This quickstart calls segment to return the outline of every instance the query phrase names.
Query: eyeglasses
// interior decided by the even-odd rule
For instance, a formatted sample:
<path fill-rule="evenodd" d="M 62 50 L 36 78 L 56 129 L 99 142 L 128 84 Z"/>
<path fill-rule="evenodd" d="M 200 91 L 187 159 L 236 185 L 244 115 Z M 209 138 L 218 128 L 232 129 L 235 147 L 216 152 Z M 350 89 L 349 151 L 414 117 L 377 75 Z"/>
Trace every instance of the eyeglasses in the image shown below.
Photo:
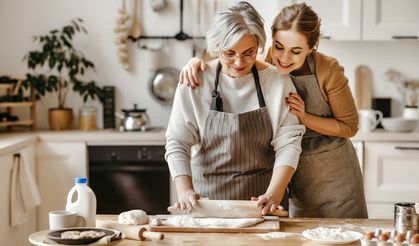
<path fill-rule="evenodd" d="M 257 51 L 253 49 L 254 50 L 249 50 L 244 52 L 241 54 L 239 54 L 231 50 L 220 52 L 221 56 L 228 61 L 232 61 L 231 62 L 236 60 L 236 58 L 243 59 L 246 61 L 249 61 L 254 59 L 257 53 Z"/>

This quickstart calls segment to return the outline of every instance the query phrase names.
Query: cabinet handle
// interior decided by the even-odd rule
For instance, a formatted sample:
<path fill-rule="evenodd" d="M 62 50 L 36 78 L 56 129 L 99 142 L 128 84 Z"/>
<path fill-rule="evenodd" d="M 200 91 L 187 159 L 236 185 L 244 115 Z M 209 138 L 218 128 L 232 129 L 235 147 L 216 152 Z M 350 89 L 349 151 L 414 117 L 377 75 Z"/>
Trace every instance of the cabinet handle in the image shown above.
<path fill-rule="evenodd" d="M 418 39 L 418 36 L 413 36 L 413 35 L 411 36 L 392 36 L 392 39 L 398 39 L 396 40 L 407 39 Z"/>
<path fill-rule="evenodd" d="M 331 36 L 320 36 L 321 39 L 331 39 Z"/>
<path fill-rule="evenodd" d="M 408 147 L 396 146 L 395 149 L 400 150 L 419 150 L 419 147 Z"/>

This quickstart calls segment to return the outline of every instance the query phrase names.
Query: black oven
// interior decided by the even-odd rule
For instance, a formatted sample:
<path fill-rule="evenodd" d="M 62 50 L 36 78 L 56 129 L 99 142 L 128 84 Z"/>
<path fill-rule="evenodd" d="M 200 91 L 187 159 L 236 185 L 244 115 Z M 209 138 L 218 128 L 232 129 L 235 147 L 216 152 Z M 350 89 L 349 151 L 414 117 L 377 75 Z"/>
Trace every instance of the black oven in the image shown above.
<path fill-rule="evenodd" d="M 141 209 L 145 211 L 149 214 L 167 214 L 167 208 L 170 204 L 170 175 L 168 167 L 164 157 L 165 150 L 164 146 L 128 146 L 124 145 L 106 146 L 97 145 L 95 146 L 88 146 L 88 159 L 89 185 L 95 193 L 97 200 L 97 214 L 118 214 L 122 212 L 134 209 Z"/>

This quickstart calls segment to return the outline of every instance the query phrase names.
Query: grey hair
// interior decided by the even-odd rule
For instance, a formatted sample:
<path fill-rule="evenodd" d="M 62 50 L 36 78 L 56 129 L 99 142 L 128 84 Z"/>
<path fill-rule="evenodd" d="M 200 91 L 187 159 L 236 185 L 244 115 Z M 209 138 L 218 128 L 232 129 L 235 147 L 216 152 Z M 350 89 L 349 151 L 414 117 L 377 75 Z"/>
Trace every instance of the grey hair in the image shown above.
<path fill-rule="evenodd" d="M 207 50 L 211 55 L 215 55 L 216 53 L 230 49 L 246 34 L 250 34 L 255 36 L 258 42 L 258 46 L 263 50 L 266 40 L 266 34 L 264 30 L 264 20 L 254 8 L 251 4 L 243 1 L 240 1 L 227 9 L 219 11 L 213 21 L 211 26 L 206 35 Z"/>

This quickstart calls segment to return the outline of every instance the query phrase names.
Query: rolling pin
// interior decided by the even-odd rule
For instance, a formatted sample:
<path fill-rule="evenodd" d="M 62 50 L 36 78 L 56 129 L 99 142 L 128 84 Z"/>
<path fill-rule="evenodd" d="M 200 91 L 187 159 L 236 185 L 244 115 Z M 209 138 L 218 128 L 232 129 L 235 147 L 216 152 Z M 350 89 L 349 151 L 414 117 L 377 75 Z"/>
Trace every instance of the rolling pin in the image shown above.
<path fill-rule="evenodd" d="M 159 232 L 154 232 L 148 231 L 148 226 L 146 225 L 132 225 L 120 224 L 115 221 L 105 221 L 97 220 L 96 222 L 96 226 L 99 227 L 112 229 L 120 231 L 125 234 L 126 238 L 143 241 L 147 239 L 154 240 L 163 240 L 164 238 L 164 234 Z"/>
<path fill-rule="evenodd" d="M 228 218 L 262 218 L 262 208 L 256 206 L 256 201 L 234 200 L 212 200 L 200 199 L 202 200 L 197 200 L 197 204 L 193 207 L 191 213 L 188 213 L 194 217 L 205 217 Z M 188 214 L 187 210 L 181 210 L 175 206 L 170 206 L 172 207 L 168 207 L 168 211 L 173 214 Z M 282 217 L 288 217 L 288 212 L 284 210 L 275 210 L 277 211 L 267 213 L 271 215 Z"/>

